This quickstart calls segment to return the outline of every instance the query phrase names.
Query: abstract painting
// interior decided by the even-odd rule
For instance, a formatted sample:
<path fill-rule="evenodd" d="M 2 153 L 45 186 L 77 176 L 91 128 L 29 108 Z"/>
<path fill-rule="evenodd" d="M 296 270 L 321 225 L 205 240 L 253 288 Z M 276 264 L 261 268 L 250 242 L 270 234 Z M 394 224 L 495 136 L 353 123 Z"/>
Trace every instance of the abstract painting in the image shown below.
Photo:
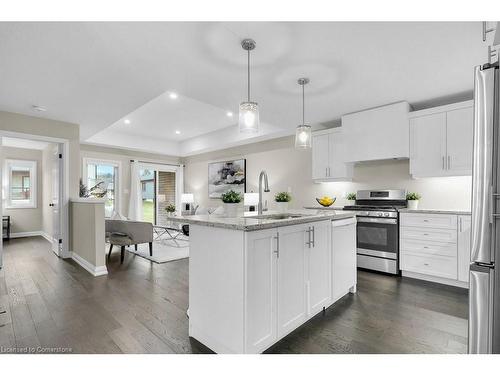
<path fill-rule="evenodd" d="M 226 161 L 210 163 L 208 165 L 208 182 L 209 198 L 221 198 L 222 194 L 230 190 L 233 190 L 243 195 L 246 191 L 246 159 L 240 159 L 238 160 Z"/>

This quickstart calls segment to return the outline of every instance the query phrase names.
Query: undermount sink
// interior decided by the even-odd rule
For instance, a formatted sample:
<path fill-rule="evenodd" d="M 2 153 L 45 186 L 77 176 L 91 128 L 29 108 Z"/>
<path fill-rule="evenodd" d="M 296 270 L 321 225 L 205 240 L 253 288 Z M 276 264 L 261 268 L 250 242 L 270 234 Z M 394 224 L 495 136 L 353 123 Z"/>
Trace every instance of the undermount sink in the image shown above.
<path fill-rule="evenodd" d="M 284 220 L 288 219 L 304 217 L 310 215 L 302 214 L 283 213 L 281 214 L 268 214 L 253 216 L 247 218 L 255 219 L 259 219 L 278 220 Z"/>

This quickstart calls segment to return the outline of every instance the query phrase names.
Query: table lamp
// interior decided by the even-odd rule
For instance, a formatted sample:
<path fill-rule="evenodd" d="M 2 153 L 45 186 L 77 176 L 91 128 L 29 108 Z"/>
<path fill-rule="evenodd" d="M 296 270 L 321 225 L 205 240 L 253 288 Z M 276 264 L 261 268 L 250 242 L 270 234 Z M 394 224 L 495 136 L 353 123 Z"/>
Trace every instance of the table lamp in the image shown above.
<path fill-rule="evenodd" d="M 255 211 L 255 206 L 258 205 L 259 201 L 259 194 L 257 193 L 245 193 L 244 196 L 244 206 L 249 206 L 249 211 Z"/>
<path fill-rule="evenodd" d="M 194 204 L 194 195 L 191 193 L 185 193 L 181 195 L 181 203 L 186 204 L 186 210 L 190 212 L 191 206 L 190 206 L 193 202 Z"/>

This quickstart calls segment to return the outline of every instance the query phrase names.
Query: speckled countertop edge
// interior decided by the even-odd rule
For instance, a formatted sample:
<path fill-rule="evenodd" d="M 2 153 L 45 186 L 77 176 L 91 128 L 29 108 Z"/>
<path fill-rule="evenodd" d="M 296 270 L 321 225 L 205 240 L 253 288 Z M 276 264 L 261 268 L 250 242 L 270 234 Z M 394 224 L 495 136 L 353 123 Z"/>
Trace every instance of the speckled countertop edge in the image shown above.
<path fill-rule="evenodd" d="M 296 225 L 313 222 L 327 220 L 337 220 L 355 217 L 356 213 L 352 211 L 330 211 L 326 212 L 323 210 L 312 215 L 309 210 L 307 212 L 294 210 L 288 212 L 292 214 L 297 213 L 305 214 L 309 216 L 279 220 L 265 219 L 255 219 L 250 216 L 233 218 L 222 216 L 224 215 L 200 215 L 172 217 L 170 220 L 177 223 L 189 224 L 229 229 L 247 231 L 253 231 L 285 226 Z M 277 212 L 269 213 L 264 214 L 274 214 Z"/>
<path fill-rule="evenodd" d="M 404 209 L 400 209 L 399 212 L 402 213 L 421 213 L 442 214 L 446 214 L 465 215 L 471 215 L 471 211 L 462 210 L 458 210 L 436 209 L 410 209 L 406 208 Z"/>

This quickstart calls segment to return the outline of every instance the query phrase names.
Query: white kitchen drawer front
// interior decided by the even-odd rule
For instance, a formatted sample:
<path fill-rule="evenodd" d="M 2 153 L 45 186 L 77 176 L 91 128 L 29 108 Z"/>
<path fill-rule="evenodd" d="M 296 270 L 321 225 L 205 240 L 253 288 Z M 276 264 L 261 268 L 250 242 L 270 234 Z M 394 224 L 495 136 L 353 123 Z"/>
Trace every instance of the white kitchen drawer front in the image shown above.
<path fill-rule="evenodd" d="M 416 213 L 401 213 L 401 226 L 406 227 L 406 226 L 417 227 L 425 227 L 447 229 L 457 229 L 457 215 L 438 214 Z"/>
<path fill-rule="evenodd" d="M 457 229 L 438 229 L 427 227 L 401 227 L 401 239 L 409 239 L 427 241 L 433 241 L 453 243 L 457 243 Z"/>
<path fill-rule="evenodd" d="M 400 248 L 402 252 L 410 252 L 415 253 L 418 255 L 434 255 L 452 257 L 457 257 L 457 244 L 455 243 L 436 242 L 405 239 L 401 240 Z"/>
<path fill-rule="evenodd" d="M 403 271 L 413 272 L 450 279 L 457 279 L 457 259 L 453 257 L 425 256 L 411 254 L 404 251 L 401 255 L 401 267 Z"/>

